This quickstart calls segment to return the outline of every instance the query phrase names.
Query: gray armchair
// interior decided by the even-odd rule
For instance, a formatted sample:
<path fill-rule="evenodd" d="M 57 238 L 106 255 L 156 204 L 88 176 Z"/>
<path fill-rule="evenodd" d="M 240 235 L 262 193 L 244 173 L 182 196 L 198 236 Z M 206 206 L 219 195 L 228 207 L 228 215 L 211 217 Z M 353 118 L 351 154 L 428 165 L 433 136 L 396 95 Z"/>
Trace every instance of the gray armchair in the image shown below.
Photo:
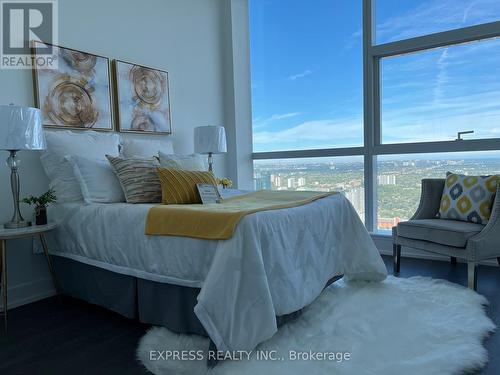
<path fill-rule="evenodd" d="M 456 264 L 457 258 L 466 259 L 468 267 L 468 287 L 476 291 L 477 277 L 477 262 L 495 257 L 500 265 L 500 183 L 493 204 L 490 219 L 486 225 L 436 218 L 439 208 L 445 181 L 444 179 L 423 179 L 422 184 L 422 189 L 419 207 L 413 217 L 408 221 L 399 223 L 393 230 L 393 244 L 394 274 L 398 274 L 400 270 L 401 252 L 402 246 L 418 249 L 451 257 L 451 262 Z"/>

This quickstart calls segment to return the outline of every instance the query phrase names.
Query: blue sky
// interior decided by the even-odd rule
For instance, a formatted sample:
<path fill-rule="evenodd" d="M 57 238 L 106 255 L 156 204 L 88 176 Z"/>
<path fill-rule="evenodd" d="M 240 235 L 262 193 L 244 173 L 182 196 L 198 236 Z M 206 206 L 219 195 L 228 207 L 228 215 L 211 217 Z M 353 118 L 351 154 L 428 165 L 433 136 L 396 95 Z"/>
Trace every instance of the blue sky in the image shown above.
<path fill-rule="evenodd" d="M 254 151 L 266 151 L 353 146 L 362 145 L 362 47 L 361 0 L 316 0 L 308 2 L 296 0 L 250 0 L 250 14 Z M 482 42 L 445 48 L 383 60 L 381 65 L 382 99 L 382 129 L 384 142 L 398 142 L 454 139 L 457 130 L 476 130 L 475 138 L 500 137 L 500 40 Z M 500 0 L 378 0 L 377 5 L 377 43 L 381 43 L 500 19 Z"/>

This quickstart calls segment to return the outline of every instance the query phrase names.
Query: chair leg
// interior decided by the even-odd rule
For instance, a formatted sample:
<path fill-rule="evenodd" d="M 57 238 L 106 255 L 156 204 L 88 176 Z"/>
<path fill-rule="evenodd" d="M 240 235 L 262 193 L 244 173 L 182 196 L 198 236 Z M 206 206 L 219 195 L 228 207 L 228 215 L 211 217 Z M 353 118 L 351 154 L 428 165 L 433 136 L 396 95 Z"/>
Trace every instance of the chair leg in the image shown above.
<path fill-rule="evenodd" d="M 451 264 L 456 265 L 457 263 L 457 258 L 455 257 L 450 257 Z"/>
<path fill-rule="evenodd" d="M 472 261 L 468 261 L 467 263 L 468 267 L 468 288 L 473 289 L 475 292 L 477 289 L 477 267 L 476 262 Z"/>
<path fill-rule="evenodd" d="M 395 244 L 393 244 L 393 259 L 394 265 L 393 274 L 395 274 L 395 275 L 400 273 L 400 269 L 401 251 L 401 245 Z"/>

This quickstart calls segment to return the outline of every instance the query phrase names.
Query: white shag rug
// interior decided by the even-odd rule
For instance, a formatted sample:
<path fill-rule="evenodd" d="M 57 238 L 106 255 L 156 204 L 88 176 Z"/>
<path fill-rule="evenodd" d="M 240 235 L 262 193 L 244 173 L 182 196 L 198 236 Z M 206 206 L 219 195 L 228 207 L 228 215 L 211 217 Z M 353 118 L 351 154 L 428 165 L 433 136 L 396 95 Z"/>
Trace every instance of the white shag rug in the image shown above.
<path fill-rule="evenodd" d="M 276 361 L 264 360 L 253 351 L 249 360 L 219 362 L 215 368 L 209 370 L 206 365 L 206 356 L 197 360 L 165 360 L 166 354 L 184 350 L 208 352 L 208 339 L 193 335 L 177 335 L 164 328 L 154 327 L 141 339 L 137 352 L 138 358 L 148 370 L 156 374 L 208 374 L 212 375 L 233 374 L 264 375 L 305 374 L 309 375 L 338 374 L 414 374 L 439 375 L 454 374 L 483 367 L 488 361 L 487 351 L 482 345 L 483 340 L 496 326 L 486 315 L 483 308 L 488 302 L 484 297 L 459 285 L 442 280 L 421 277 L 397 278 L 391 276 L 381 283 L 357 282 L 345 283 L 341 280 L 327 288 L 317 300 L 307 308 L 299 318 L 281 327 L 271 339 L 261 344 L 256 350 L 268 352 Z M 326 360 L 305 360 L 309 351 L 325 353 Z M 305 352 L 301 360 L 296 360 L 297 352 Z"/>

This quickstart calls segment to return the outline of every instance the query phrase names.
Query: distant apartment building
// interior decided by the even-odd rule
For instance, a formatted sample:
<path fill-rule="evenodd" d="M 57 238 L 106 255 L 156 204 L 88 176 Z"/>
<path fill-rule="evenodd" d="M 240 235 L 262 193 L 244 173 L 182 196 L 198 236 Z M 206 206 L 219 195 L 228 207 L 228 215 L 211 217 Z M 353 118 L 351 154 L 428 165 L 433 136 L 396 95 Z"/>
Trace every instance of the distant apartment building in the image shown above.
<path fill-rule="evenodd" d="M 297 179 L 292 177 L 287 179 L 287 188 L 290 189 L 296 189 L 298 185 Z"/>
<path fill-rule="evenodd" d="M 358 188 L 350 189 L 345 191 L 344 194 L 346 197 L 351 203 L 360 216 L 362 216 L 364 212 L 365 202 L 365 189 L 362 187 L 356 187 Z"/>
<path fill-rule="evenodd" d="M 278 188 L 282 187 L 282 179 L 279 175 L 275 175 L 274 177 L 273 186 L 274 187 Z"/>
<path fill-rule="evenodd" d="M 254 174 L 254 189 L 257 190 L 268 189 L 272 189 L 271 176 L 269 173 L 258 173 L 258 172 Z"/>
<path fill-rule="evenodd" d="M 396 175 L 392 174 L 384 174 L 378 176 L 378 184 L 381 185 L 396 185 Z"/>

